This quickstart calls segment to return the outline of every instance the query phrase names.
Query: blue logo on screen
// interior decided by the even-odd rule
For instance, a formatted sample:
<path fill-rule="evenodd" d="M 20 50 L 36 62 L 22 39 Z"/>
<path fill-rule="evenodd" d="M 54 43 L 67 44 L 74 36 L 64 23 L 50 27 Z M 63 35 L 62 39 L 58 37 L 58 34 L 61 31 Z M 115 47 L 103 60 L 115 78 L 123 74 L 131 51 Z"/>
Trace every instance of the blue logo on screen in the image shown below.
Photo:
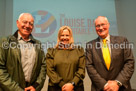
<path fill-rule="evenodd" d="M 32 33 L 35 37 L 41 38 L 45 38 L 48 37 L 54 33 L 56 29 L 57 25 L 57 23 L 55 17 L 50 13 L 46 11 L 40 10 L 38 11 L 36 11 L 32 13 L 33 16 L 35 21 L 34 25 L 34 29 Z"/>

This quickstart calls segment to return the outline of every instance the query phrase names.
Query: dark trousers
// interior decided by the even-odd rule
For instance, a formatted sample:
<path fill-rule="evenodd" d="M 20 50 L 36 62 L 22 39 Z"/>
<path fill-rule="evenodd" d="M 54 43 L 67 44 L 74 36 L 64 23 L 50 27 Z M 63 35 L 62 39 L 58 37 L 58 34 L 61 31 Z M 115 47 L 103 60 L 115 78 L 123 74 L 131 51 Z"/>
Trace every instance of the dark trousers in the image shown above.
<path fill-rule="evenodd" d="M 29 87 L 29 84 L 31 83 L 27 82 L 26 83 L 26 87 Z M 29 90 L 28 90 L 26 91 L 31 91 Z"/>
<path fill-rule="evenodd" d="M 61 88 L 62 87 L 56 86 L 48 86 L 48 91 L 62 91 Z M 74 91 L 84 91 L 84 86 L 75 86 L 74 89 Z"/>

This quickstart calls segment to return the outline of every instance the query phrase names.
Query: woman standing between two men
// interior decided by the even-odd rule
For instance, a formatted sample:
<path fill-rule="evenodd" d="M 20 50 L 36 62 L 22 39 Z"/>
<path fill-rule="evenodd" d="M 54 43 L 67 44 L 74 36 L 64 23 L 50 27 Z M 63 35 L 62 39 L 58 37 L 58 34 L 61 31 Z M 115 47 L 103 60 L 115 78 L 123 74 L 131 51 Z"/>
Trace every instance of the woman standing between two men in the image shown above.
<path fill-rule="evenodd" d="M 59 30 L 58 35 L 57 44 L 55 48 L 49 48 L 47 54 L 46 53 L 47 70 L 47 75 L 49 76 L 48 91 L 84 91 L 83 80 L 85 76 L 85 60 L 84 49 L 80 46 L 81 47 L 74 46 L 74 41 L 72 31 L 70 27 L 66 26 L 62 26 Z"/>

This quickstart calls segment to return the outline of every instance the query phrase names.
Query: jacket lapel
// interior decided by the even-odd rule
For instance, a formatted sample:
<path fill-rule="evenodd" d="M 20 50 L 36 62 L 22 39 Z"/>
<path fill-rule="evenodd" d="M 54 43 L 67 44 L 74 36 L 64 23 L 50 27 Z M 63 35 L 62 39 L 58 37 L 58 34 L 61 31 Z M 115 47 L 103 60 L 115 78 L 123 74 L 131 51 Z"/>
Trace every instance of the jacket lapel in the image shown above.
<path fill-rule="evenodd" d="M 19 45 L 18 47 L 18 42 L 15 36 L 9 36 L 9 43 L 10 43 L 14 44 L 12 46 L 16 48 L 13 48 L 13 51 L 11 47 L 11 49 L 16 56 L 18 63 L 19 61 L 20 70 L 21 70 L 20 74 L 22 75 L 22 83 L 25 88 L 25 80 L 24 73 L 22 68 L 21 57 L 21 52 L 19 47 L 18 49 Z"/>
<path fill-rule="evenodd" d="M 110 70 L 114 69 L 113 68 L 112 65 L 114 62 L 113 63 L 115 50 L 113 46 L 109 46 L 111 47 L 111 59 Z M 111 35 L 110 36 L 110 45 L 114 45 L 116 42 L 115 38 Z"/>
<path fill-rule="evenodd" d="M 21 64 L 21 52 L 19 48 L 18 49 L 19 45 L 18 47 L 18 42 L 16 38 L 14 36 L 10 36 L 9 40 L 10 38 L 9 43 L 12 43 L 12 46 L 14 50 L 14 52 L 17 56 L 15 57 L 17 57 L 20 64 Z M 15 48 L 14 49 L 14 47 L 15 47 Z M 11 49 L 12 49 L 12 48 L 11 47 Z"/>
<path fill-rule="evenodd" d="M 103 56 L 102 49 L 101 50 L 102 45 L 100 41 L 100 38 L 98 37 L 95 42 L 96 50 L 97 54 L 99 55 L 102 62 L 106 70 L 107 69 L 108 70 L 105 63 Z"/>

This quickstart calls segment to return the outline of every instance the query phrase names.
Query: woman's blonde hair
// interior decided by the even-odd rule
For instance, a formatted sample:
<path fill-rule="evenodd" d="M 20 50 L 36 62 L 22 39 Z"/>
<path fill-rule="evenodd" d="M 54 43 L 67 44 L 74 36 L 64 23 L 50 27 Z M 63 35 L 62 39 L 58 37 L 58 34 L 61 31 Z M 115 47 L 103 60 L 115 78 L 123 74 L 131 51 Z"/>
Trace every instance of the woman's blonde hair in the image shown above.
<path fill-rule="evenodd" d="M 60 28 L 58 32 L 57 42 L 56 47 L 57 49 L 58 47 L 60 42 L 60 38 L 63 31 L 66 29 L 69 31 L 70 35 L 70 37 L 69 44 L 73 44 L 74 42 L 72 30 L 69 26 L 64 26 L 60 27 Z"/>

